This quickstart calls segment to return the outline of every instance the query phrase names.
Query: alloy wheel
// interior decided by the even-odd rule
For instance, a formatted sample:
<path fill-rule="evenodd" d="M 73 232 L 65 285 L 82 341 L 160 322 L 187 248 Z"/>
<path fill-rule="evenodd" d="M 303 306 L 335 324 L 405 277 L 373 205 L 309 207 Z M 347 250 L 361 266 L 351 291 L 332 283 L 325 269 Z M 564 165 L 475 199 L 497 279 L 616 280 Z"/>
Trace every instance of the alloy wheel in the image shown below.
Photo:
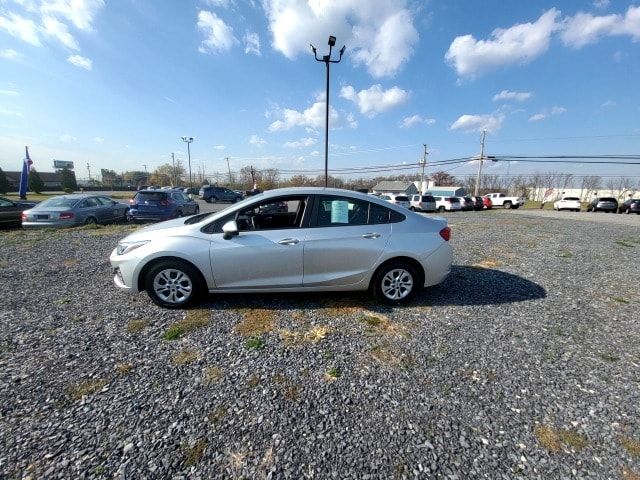
<path fill-rule="evenodd" d="M 178 305 L 187 302 L 191 296 L 193 291 L 193 284 L 191 278 L 179 269 L 172 268 L 168 268 L 158 272 L 153 280 L 153 289 L 156 295 L 164 302 L 169 304 Z"/>
<path fill-rule="evenodd" d="M 381 290 L 384 296 L 390 300 L 395 301 L 401 300 L 410 294 L 414 287 L 414 280 L 412 274 L 403 268 L 397 268 L 387 272 L 383 277 L 381 283 Z"/>

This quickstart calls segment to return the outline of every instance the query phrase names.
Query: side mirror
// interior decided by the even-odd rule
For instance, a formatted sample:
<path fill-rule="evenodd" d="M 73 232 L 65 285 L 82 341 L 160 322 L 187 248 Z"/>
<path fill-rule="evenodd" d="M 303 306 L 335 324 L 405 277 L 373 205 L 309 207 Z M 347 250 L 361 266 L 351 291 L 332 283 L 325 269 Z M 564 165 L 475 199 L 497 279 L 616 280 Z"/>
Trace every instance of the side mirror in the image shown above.
<path fill-rule="evenodd" d="M 188 196 L 190 200 L 193 200 L 193 196 L 190 192 L 188 195 Z"/>
<path fill-rule="evenodd" d="M 223 239 L 228 240 L 235 236 L 239 235 L 238 227 L 236 221 L 232 220 L 223 225 L 222 229 L 223 233 Z"/>

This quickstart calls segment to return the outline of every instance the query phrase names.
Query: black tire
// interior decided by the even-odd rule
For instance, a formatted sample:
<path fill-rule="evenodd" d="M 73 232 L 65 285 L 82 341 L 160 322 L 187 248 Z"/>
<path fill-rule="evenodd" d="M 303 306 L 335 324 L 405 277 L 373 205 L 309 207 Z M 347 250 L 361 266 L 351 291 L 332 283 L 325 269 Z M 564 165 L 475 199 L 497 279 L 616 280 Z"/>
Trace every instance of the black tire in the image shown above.
<path fill-rule="evenodd" d="M 414 212 L 416 212 L 416 208 L 412 206 L 409 208 L 409 209 Z"/>
<path fill-rule="evenodd" d="M 437 211 L 440 213 L 446 212 L 444 211 L 446 210 L 444 206 L 440 206 L 441 207 L 438 207 Z"/>
<path fill-rule="evenodd" d="M 183 212 L 180 210 L 179 209 L 176 213 L 176 218 L 180 218 L 183 217 Z"/>
<path fill-rule="evenodd" d="M 124 223 L 128 223 L 131 219 L 130 215 L 129 214 L 129 208 L 126 208 L 124 212 L 121 221 Z"/>
<path fill-rule="evenodd" d="M 194 215 L 197 214 L 201 213 L 200 212 L 199 206 L 196 206 L 195 210 L 194 211 Z"/>
<path fill-rule="evenodd" d="M 380 301 L 389 305 L 397 305 L 407 303 L 412 299 L 421 288 L 422 279 L 414 267 L 403 261 L 400 260 L 396 261 L 391 261 L 383 265 L 377 270 L 372 279 L 371 289 L 375 297 Z"/>
<path fill-rule="evenodd" d="M 511 209 L 512 207 L 512 203 L 510 201 L 506 201 L 505 203 L 504 201 L 503 208 L 506 209 Z"/>
<path fill-rule="evenodd" d="M 628 214 L 630 214 L 631 213 L 630 208 L 627 208 L 625 213 Z"/>
<path fill-rule="evenodd" d="M 209 203 L 215 203 L 219 200 L 214 196 L 212 196 L 211 198 L 210 196 Z"/>
<path fill-rule="evenodd" d="M 84 223 L 86 225 L 95 225 L 97 224 L 97 220 L 95 217 L 91 216 L 87 218 Z"/>
<path fill-rule="evenodd" d="M 212 203 L 212 201 L 211 197 L 209 197 L 204 200 L 208 203 Z"/>
<path fill-rule="evenodd" d="M 184 308 L 196 302 L 203 294 L 205 287 L 203 278 L 199 271 L 189 263 L 176 259 L 161 260 L 151 267 L 146 273 L 144 283 L 148 295 L 154 303 L 162 307 L 171 309 Z"/>

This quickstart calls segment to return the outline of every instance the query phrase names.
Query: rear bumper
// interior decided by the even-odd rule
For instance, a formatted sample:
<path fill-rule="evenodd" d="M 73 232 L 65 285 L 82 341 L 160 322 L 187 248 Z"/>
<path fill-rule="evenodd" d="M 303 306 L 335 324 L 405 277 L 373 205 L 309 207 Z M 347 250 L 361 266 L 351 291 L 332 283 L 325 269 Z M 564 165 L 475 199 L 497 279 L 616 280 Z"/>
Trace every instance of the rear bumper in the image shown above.
<path fill-rule="evenodd" d="M 23 221 L 21 225 L 25 228 L 66 228 L 76 226 L 81 224 L 76 224 L 74 220 L 69 221 Z"/>
<path fill-rule="evenodd" d="M 439 284 L 448 276 L 451 270 L 451 266 L 453 261 L 453 249 L 449 242 L 445 242 L 427 257 L 422 260 L 425 276 L 424 287 L 427 287 Z"/>

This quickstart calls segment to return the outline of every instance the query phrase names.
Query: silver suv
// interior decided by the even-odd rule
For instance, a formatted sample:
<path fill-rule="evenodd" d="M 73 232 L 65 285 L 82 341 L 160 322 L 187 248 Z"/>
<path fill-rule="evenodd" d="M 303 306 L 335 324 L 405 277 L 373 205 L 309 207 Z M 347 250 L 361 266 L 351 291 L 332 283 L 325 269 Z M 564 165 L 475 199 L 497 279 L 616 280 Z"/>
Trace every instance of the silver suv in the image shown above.
<path fill-rule="evenodd" d="M 410 204 L 410 210 L 417 211 L 436 212 L 436 203 L 435 198 L 431 195 L 422 195 L 416 194 L 411 197 Z"/>

